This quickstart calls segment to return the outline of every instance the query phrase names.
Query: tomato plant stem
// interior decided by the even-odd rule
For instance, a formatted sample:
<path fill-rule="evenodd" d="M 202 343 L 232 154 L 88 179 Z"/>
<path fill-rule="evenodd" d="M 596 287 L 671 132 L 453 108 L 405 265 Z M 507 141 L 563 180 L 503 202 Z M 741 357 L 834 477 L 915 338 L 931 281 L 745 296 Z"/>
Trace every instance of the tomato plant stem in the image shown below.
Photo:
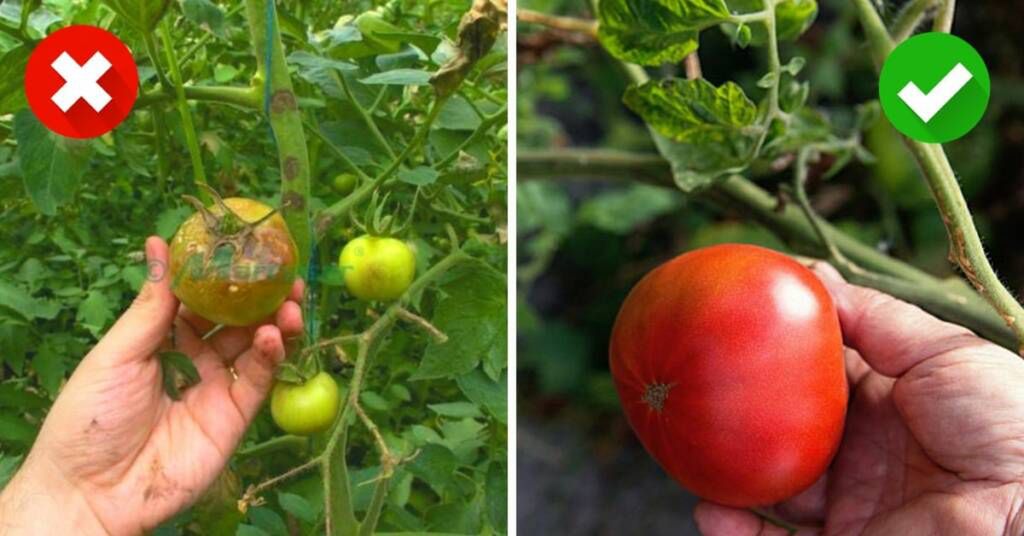
<path fill-rule="evenodd" d="M 256 457 L 283 450 L 299 451 L 309 446 L 309 439 L 305 437 L 293 435 L 284 435 L 275 437 L 261 443 L 240 449 L 236 452 L 236 456 L 241 459 Z"/>
<path fill-rule="evenodd" d="M 936 315 L 974 330 L 983 336 L 1008 348 L 1016 349 L 1015 336 L 987 302 L 967 286 L 940 279 L 862 243 L 822 220 L 821 227 L 842 254 L 857 265 L 885 277 L 866 280 L 846 270 L 843 274 L 856 283 L 878 289 L 920 306 Z M 614 180 L 630 179 L 672 189 L 674 185 L 669 164 L 659 156 L 599 150 L 560 150 L 556 151 L 519 151 L 518 156 L 518 177 L 522 181 L 541 178 L 580 177 Z M 810 223 L 798 207 L 788 204 L 780 204 L 779 199 L 747 179 L 734 175 L 712 185 L 702 196 L 703 200 L 718 208 L 735 207 L 740 213 L 757 221 L 776 234 L 796 250 L 813 255 L 822 255 L 827 253 Z"/>
<path fill-rule="evenodd" d="M 933 28 L 935 32 L 951 33 L 955 16 L 956 4 L 956 0 L 943 0 L 935 19 Z"/>
<path fill-rule="evenodd" d="M 904 137 L 904 141 L 917 161 L 936 203 L 949 237 L 951 258 L 960 268 L 965 277 L 992 306 L 1015 335 L 1018 342 L 1017 353 L 1024 353 L 1024 309 L 1009 290 L 1003 285 L 989 261 L 965 198 L 942 145 L 924 143 Z M 879 69 L 896 44 L 884 26 L 878 13 L 868 0 L 856 0 L 862 25 L 876 55 L 876 65 Z M 941 9 L 935 25 L 937 29 L 948 31 L 952 24 L 952 17 L 955 6 L 954 0 L 946 0 Z"/>
<path fill-rule="evenodd" d="M 890 32 L 895 42 L 899 43 L 905 40 L 912 35 L 917 28 L 921 25 L 925 18 L 928 10 L 935 6 L 939 0 L 913 0 L 902 7 L 891 26 Z"/>
<path fill-rule="evenodd" d="M 398 156 L 391 163 L 388 168 L 371 181 L 361 186 L 344 198 L 323 210 L 318 217 L 315 228 L 317 237 L 322 238 L 333 223 L 346 215 L 357 205 L 370 197 L 375 190 L 398 171 L 403 162 L 421 148 L 429 133 L 431 126 L 436 119 L 446 99 L 439 97 L 431 106 L 424 121 L 420 126 L 413 138 Z"/>
<path fill-rule="evenodd" d="M 583 33 L 596 39 L 598 30 L 598 25 L 596 21 L 575 18 L 571 17 L 555 16 L 527 9 L 517 9 L 517 18 L 521 21 L 541 25 L 558 30 Z"/>
<path fill-rule="evenodd" d="M 311 254 L 313 239 L 309 212 L 310 188 L 310 166 L 305 134 L 296 96 L 293 88 L 280 34 L 276 11 L 272 9 L 268 20 L 267 5 L 264 0 L 246 0 L 246 13 L 258 68 L 255 80 L 265 80 L 270 93 L 263 96 L 265 107 L 278 151 L 281 177 L 281 212 L 298 247 L 300 260 L 298 268 L 301 275 L 306 273 Z M 266 52 L 269 46 L 269 65 Z"/>
<path fill-rule="evenodd" d="M 161 37 L 172 80 L 173 87 L 176 95 L 176 100 L 193 169 L 194 182 L 199 189 L 199 197 L 205 204 L 209 204 L 211 200 L 205 189 L 199 185 L 208 185 L 197 136 L 193 122 L 192 114 L 185 96 L 181 73 L 176 59 L 167 19 L 163 19 L 159 24 Z"/>

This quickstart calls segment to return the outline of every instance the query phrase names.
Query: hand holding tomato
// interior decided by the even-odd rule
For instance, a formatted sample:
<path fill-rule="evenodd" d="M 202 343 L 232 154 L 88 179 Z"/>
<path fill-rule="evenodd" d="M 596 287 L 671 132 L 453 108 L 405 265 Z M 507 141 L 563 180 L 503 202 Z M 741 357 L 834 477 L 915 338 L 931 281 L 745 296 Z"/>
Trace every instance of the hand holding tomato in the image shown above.
<path fill-rule="evenodd" d="M 198 499 L 222 470 L 273 384 L 275 367 L 285 356 L 284 340 L 301 334 L 303 327 L 299 303 L 303 290 L 299 281 L 275 316 L 254 327 L 223 329 L 207 340 L 201 339 L 214 325 L 180 306 L 171 289 L 171 280 L 162 272 L 168 261 L 168 245 L 156 237 L 147 240 L 146 251 L 151 269 L 150 278 L 133 304 L 79 365 L 54 404 L 25 463 L 0 496 L 0 527 L 36 533 L 42 526 L 56 534 L 142 534 Z M 180 400 L 174 401 L 164 393 L 158 352 L 171 346 L 167 336 L 173 328 L 176 348 L 192 358 L 202 381 L 183 392 Z"/>
<path fill-rule="evenodd" d="M 827 474 L 809 490 L 774 507 L 775 514 L 798 525 L 823 526 L 822 530 L 807 529 L 798 534 L 1021 534 L 1024 529 L 1024 364 L 1015 354 L 979 338 L 964 328 L 938 320 L 916 307 L 872 290 L 849 285 L 828 265 L 818 264 L 813 268 L 831 293 L 838 311 L 847 348 L 846 371 L 853 394 L 842 445 Z M 707 536 L 784 535 L 788 531 L 765 522 L 749 511 L 701 502 L 694 515 L 702 532 Z"/>

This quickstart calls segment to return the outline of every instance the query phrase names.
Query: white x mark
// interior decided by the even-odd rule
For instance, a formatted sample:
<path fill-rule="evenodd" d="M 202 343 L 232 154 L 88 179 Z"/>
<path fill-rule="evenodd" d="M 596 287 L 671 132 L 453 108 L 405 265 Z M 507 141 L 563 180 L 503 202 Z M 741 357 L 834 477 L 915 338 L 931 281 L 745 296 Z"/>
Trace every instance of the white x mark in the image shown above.
<path fill-rule="evenodd" d="M 65 80 L 65 84 L 50 98 L 63 112 L 67 112 L 78 100 L 83 99 L 97 112 L 101 112 L 113 98 L 96 82 L 111 68 L 111 64 L 98 50 L 85 64 L 80 66 L 71 56 L 64 52 L 51 64 L 52 68 Z"/>

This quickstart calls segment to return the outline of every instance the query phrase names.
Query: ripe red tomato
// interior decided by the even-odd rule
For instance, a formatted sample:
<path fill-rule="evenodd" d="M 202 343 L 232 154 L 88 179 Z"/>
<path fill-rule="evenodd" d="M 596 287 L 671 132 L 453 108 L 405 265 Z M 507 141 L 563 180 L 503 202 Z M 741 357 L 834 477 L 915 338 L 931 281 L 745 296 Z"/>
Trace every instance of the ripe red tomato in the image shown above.
<path fill-rule="evenodd" d="M 730 244 L 704 248 L 683 254 L 647 274 L 628 295 L 616 319 L 610 342 L 610 367 L 619 396 L 631 426 L 649 452 L 680 484 L 707 500 L 735 507 L 769 505 L 791 497 L 813 484 L 825 471 L 841 441 L 848 397 L 841 333 L 837 313 L 826 289 L 810 270 L 785 255 L 755 246 Z"/>

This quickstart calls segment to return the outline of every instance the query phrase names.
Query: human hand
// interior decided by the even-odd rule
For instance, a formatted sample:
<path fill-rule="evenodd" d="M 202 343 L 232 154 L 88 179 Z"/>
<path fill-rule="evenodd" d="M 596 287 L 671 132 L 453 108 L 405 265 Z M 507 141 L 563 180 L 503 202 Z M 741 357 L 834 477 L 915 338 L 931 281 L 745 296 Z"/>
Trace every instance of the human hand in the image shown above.
<path fill-rule="evenodd" d="M 297 281 L 289 298 L 267 322 L 251 328 L 226 328 L 204 341 L 201 337 L 214 327 L 180 305 L 170 289 L 171 280 L 163 272 L 168 260 L 168 245 L 162 240 L 153 236 L 145 242 L 150 278 L 132 305 L 81 362 L 54 403 L 25 462 L 0 497 L 0 534 L 33 533 L 48 529 L 53 534 L 138 534 L 153 528 L 199 498 L 221 472 L 273 384 L 275 366 L 285 357 L 285 341 L 303 332 L 300 302 L 304 285 Z M 158 352 L 169 348 L 172 328 L 176 349 L 191 357 L 202 381 L 184 391 L 179 402 L 165 395 Z"/>
<path fill-rule="evenodd" d="M 852 394 L 842 444 L 827 474 L 806 492 L 768 511 L 801 527 L 798 534 L 945 534 L 966 535 L 1023 534 L 1024 524 L 1024 363 L 1019 356 L 980 338 L 964 328 L 938 320 L 918 308 L 876 291 L 847 284 L 831 266 L 819 262 L 813 268 L 830 292 L 838 310 L 846 347 L 846 367 Z M 701 501 L 694 513 L 699 528 L 706 536 L 783 535 L 790 531 L 764 521 L 752 512 Z"/>

